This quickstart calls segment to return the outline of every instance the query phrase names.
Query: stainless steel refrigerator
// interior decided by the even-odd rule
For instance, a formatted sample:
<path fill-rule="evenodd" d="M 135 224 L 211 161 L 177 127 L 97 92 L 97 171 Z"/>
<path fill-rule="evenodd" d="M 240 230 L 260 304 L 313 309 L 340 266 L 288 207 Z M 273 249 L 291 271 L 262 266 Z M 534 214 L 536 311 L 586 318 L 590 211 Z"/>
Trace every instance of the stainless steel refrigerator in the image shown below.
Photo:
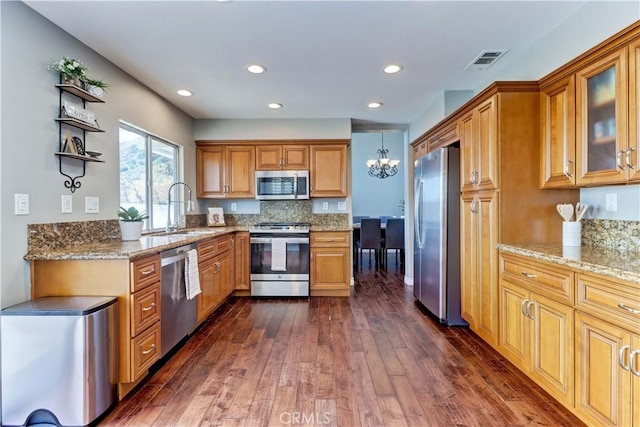
<path fill-rule="evenodd" d="M 415 161 L 414 191 L 415 197 L 414 232 L 414 294 L 419 302 L 442 322 L 451 325 L 468 325 L 461 317 L 460 300 L 460 150 L 456 147 L 446 147 L 434 151 Z"/>

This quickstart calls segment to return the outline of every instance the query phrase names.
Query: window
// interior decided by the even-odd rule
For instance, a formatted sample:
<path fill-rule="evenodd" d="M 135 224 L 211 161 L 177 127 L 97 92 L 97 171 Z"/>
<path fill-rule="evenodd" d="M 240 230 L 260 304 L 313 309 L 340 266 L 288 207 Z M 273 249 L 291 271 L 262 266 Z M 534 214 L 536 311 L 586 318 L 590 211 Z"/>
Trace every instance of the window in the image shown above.
<path fill-rule="evenodd" d="M 167 226 L 168 202 L 168 191 L 171 185 L 178 180 L 179 146 L 131 126 L 121 123 L 119 133 L 120 173 L 120 205 L 127 208 L 133 206 L 142 211 L 147 211 L 149 218 L 145 223 L 145 230 L 162 229 Z M 171 213 L 174 223 L 178 210 L 178 205 L 172 205 Z"/>

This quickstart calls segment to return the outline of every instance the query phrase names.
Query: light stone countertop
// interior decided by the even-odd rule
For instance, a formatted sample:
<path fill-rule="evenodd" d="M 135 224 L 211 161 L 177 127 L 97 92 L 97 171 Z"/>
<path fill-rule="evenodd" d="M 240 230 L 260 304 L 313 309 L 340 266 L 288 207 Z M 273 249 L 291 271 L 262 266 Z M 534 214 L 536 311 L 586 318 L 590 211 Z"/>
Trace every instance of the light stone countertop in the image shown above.
<path fill-rule="evenodd" d="M 123 241 L 119 239 L 113 239 L 92 243 L 86 243 L 75 245 L 71 245 L 53 249 L 32 250 L 23 257 L 26 261 L 47 260 L 73 260 L 106 259 L 134 259 L 156 254 L 165 250 L 194 243 L 206 239 L 239 231 L 248 231 L 248 226 L 234 226 L 232 227 L 200 228 L 196 229 L 180 230 L 169 234 L 155 233 L 144 235 L 137 241 Z M 186 234 L 191 231 L 195 234 Z"/>
<path fill-rule="evenodd" d="M 557 244 L 498 244 L 496 248 L 505 253 L 510 253 L 525 256 L 544 261 L 570 267 L 578 271 L 591 272 L 634 283 L 640 284 L 640 253 L 633 251 L 622 251 L 594 246 L 568 247 Z"/>

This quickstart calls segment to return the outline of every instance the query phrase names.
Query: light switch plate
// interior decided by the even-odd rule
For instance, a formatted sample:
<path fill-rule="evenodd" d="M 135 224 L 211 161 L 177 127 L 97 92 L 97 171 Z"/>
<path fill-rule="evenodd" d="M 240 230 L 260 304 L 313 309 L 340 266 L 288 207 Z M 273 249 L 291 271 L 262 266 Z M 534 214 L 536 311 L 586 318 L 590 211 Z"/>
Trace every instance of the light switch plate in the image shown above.
<path fill-rule="evenodd" d="M 62 195 L 61 198 L 61 213 L 72 213 L 73 209 L 72 204 L 72 196 L 70 195 Z"/>
<path fill-rule="evenodd" d="M 346 209 L 346 202 L 338 202 L 338 210 L 341 211 L 345 211 Z"/>
<path fill-rule="evenodd" d="M 99 213 L 99 197 L 91 197 L 87 196 L 86 198 L 85 196 L 85 213 Z"/>
<path fill-rule="evenodd" d="M 237 210 L 237 204 L 236 202 L 232 202 L 231 205 L 231 210 L 232 212 L 236 212 Z"/>
<path fill-rule="evenodd" d="M 322 204 L 322 208 L 325 212 L 326 211 L 329 209 L 328 202 L 323 202 Z"/>
<path fill-rule="evenodd" d="M 15 215 L 29 215 L 29 194 L 15 194 Z"/>
<path fill-rule="evenodd" d="M 614 212 L 617 211 L 617 193 L 606 193 L 605 196 L 605 207 L 606 211 Z"/>

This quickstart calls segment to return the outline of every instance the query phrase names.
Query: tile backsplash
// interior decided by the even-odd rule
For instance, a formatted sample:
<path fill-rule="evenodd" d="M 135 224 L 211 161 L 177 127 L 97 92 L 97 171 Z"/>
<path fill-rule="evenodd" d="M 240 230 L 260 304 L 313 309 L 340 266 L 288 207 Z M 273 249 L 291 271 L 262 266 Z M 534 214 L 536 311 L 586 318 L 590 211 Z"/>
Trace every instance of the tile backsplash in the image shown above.
<path fill-rule="evenodd" d="M 616 249 L 622 251 L 630 251 L 635 252 L 640 251 L 640 221 L 628 221 L 597 219 L 582 219 L 582 245 L 605 247 L 611 249 Z"/>

